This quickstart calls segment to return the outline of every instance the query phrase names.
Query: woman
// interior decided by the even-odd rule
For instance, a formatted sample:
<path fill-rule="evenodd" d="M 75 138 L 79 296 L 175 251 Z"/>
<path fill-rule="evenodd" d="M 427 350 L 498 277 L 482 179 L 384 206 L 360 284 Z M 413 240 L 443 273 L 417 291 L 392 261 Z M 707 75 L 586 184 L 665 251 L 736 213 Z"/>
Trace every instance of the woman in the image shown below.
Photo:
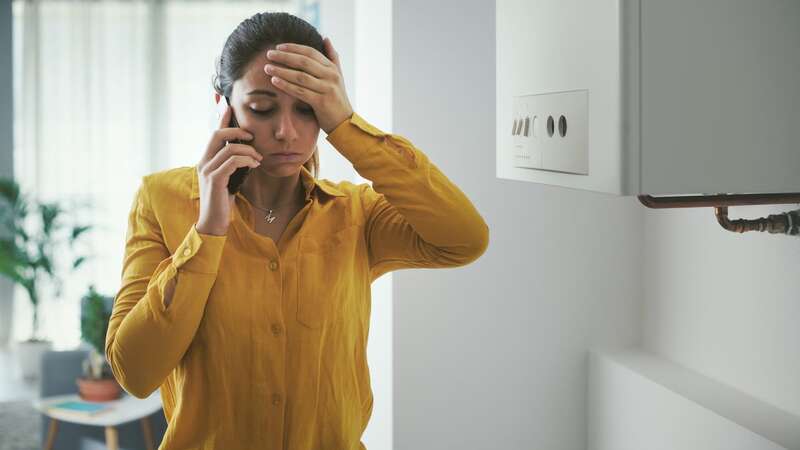
<path fill-rule="evenodd" d="M 488 227 L 467 197 L 408 139 L 376 129 L 352 110 L 345 91 L 338 53 L 309 23 L 285 13 L 263 13 L 243 21 L 225 42 L 214 87 L 217 101 L 224 95 L 231 101 L 197 167 L 181 167 L 144 176 L 130 212 L 121 288 L 116 297 L 107 335 L 106 354 L 118 381 L 131 394 L 144 399 L 160 386 L 168 428 L 159 449 L 364 449 L 360 439 L 372 412 L 372 395 L 366 355 L 370 313 L 370 283 L 386 272 L 404 268 L 460 267 L 477 259 L 488 246 Z M 318 180 L 317 137 L 321 128 L 329 142 L 373 185 Z M 239 167 L 251 168 L 239 192 L 232 196 L 226 188 L 231 175 Z M 241 128 L 226 127 L 233 115 Z M 224 145 L 238 138 L 248 143 Z"/>

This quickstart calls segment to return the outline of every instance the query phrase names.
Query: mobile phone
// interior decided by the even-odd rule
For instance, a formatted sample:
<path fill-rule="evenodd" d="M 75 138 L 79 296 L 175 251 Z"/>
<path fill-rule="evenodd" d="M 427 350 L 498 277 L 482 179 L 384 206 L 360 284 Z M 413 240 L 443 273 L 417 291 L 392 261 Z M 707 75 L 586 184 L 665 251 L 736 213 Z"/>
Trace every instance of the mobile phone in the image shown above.
<path fill-rule="evenodd" d="M 234 194 L 238 193 L 249 172 L 250 168 L 251 167 L 245 166 L 236 169 L 229 179 L 227 187 L 230 194 Z M 225 96 L 220 96 L 220 100 L 217 105 L 220 115 L 224 114 L 226 108 L 229 104 L 229 99 Z M 232 128 L 238 128 L 239 126 L 232 109 L 231 114 L 231 119 L 227 127 Z M 230 143 L 243 143 L 243 140 L 236 139 L 226 142 Z"/>

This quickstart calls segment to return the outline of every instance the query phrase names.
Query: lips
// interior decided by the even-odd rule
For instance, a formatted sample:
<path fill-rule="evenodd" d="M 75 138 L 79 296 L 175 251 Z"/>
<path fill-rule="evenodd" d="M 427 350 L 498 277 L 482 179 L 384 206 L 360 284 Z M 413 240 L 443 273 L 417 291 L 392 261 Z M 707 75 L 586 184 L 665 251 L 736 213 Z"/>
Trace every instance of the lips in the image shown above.
<path fill-rule="evenodd" d="M 267 155 L 272 161 L 287 161 L 285 162 L 293 161 L 297 161 L 303 158 L 302 154 L 298 153 L 272 153 Z"/>

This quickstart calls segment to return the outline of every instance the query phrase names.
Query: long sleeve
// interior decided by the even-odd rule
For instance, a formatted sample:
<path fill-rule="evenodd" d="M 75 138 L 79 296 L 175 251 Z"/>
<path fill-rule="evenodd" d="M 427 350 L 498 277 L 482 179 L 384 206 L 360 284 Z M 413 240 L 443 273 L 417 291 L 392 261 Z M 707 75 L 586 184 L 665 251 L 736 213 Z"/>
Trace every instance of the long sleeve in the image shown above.
<path fill-rule="evenodd" d="M 106 338 L 105 351 L 114 375 L 123 388 L 136 397 L 145 398 L 155 390 L 178 364 L 192 341 L 202 318 L 208 296 L 217 276 L 220 260 L 226 237 L 200 234 L 194 223 L 173 255 L 167 249 L 150 200 L 151 187 L 146 176 L 136 194 L 129 216 L 120 289 L 116 296 Z M 171 303 L 165 308 L 164 292 L 172 289 Z"/>
<path fill-rule="evenodd" d="M 351 117 L 338 125 L 326 138 L 340 153 L 348 159 L 359 174 L 373 183 L 366 186 L 361 194 L 367 211 L 365 229 L 371 276 L 373 280 L 387 272 L 402 268 L 430 268 L 463 266 L 475 260 L 488 248 L 489 232 L 488 226 L 466 195 L 441 172 L 424 153 L 404 137 L 383 132 L 370 124 L 354 112 Z"/>

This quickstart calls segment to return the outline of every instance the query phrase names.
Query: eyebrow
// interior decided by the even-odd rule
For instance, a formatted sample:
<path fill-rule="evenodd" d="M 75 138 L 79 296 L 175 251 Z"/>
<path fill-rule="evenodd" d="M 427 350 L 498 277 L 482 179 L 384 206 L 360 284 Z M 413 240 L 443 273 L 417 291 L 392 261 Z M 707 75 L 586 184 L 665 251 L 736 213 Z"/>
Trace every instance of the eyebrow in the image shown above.
<path fill-rule="evenodd" d="M 254 95 L 258 94 L 271 96 L 272 97 L 277 97 L 277 95 L 275 92 L 266 90 L 257 89 L 251 91 L 246 94 L 249 95 Z"/>

